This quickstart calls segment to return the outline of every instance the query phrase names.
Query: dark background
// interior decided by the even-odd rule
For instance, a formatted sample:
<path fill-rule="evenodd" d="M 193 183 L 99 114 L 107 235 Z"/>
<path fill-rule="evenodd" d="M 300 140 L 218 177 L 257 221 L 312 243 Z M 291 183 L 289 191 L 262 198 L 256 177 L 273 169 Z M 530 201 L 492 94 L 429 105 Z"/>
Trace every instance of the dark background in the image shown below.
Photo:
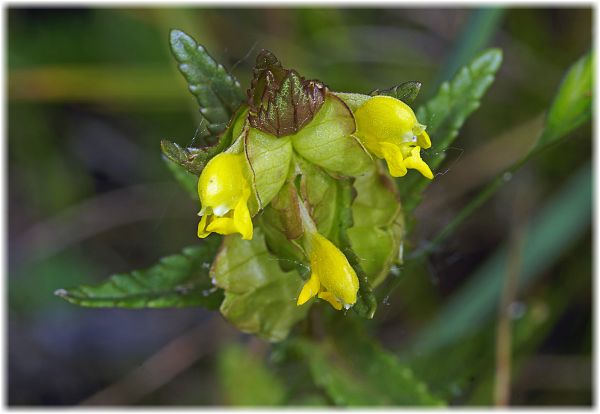
<path fill-rule="evenodd" d="M 192 405 L 229 403 L 228 390 L 220 383 L 215 354 L 224 342 L 241 341 L 263 353 L 265 344 L 234 331 L 218 314 L 199 309 L 126 311 L 77 308 L 52 295 L 57 288 L 99 282 L 111 274 L 151 265 L 160 257 L 196 243 L 197 205 L 178 187 L 161 159 L 159 141 L 166 138 L 185 144 L 193 139 L 199 121 L 196 104 L 168 51 L 168 29 L 181 28 L 201 43 L 247 87 L 256 54 L 262 47 L 274 51 L 285 66 L 295 68 L 306 77 L 321 79 L 336 91 L 367 92 L 415 79 L 424 84 L 417 106 L 452 74 L 452 58 L 461 46 L 473 9 L 314 9 L 86 8 L 72 9 L 9 8 L 7 13 L 8 119 L 8 404 L 13 405 L 78 405 L 102 390 L 91 402 L 113 404 Z M 494 24 L 467 37 L 482 36 L 485 45 L 503 48 L 504 64 L 479 110 L 468 120 L 447 156 L 447 174 L 436 177 L 419 209 L 414 246 L 430 238 L 477 193 L 477 189 L 523 152 L 537 130 L 567 67 L 591 48 L 592 9 L 545 9 L 515 8 L 502 11 Z M 401 348 L 403 341 L 418 332 L 443 304 L 503 242 L 510 239 L 514 225 L 532 218 L 579 167 L 591 162 L 591 128 L 588 124 L 569 136 L 568 141 L 549 150 L 529 163 L 430 259 L 428 272 L 415 275 L 388 299 L 376 317 L 378 336 L 390 350 Z M 589 405 L 592 401 L 592 262 L 590 225 L 565 244 L 559 256 L 544 258 L 549 264 L 515 304 L 515 312 L 545 312 L 563 306 L 551 327 L 536 337 L 511 385 L 513 405 Z M 491 399 L 470 399 L 467 390 L 458 388 L 453 404 L 492 404 Z M 549 292 L 560 296 L 570 292 L 564 301 L 541 300 Z M 516 198 L 524 199 L 516 214 L 513 206 Z"/>

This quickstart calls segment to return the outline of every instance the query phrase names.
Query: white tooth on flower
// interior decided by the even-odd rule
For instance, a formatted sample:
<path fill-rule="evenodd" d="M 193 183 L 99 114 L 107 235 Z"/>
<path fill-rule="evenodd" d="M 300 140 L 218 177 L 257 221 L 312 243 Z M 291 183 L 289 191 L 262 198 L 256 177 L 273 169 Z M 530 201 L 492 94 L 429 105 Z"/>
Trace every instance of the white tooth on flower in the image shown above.
<path fill-rule="evenodd" d="M 230 208 L 224 205 L 221 205 L 213 208 L 213 213 L 217 216 L 224 216 L 230 209 Z"/>

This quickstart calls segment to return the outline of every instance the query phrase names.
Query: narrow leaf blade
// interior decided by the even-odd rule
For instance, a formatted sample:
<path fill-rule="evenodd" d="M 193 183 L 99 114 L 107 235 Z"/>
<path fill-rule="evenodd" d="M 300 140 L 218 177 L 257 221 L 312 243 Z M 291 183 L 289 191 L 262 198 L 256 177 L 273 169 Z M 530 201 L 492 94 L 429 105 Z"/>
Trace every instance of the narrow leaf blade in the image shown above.
<path fill-rule="evenodd" d="M 181 254 L 173 255 L 162 258 L 159 263 L 147 269 L 134 271 L 124 274 L 117 274 L 101 284 L 93 286 L 86 285 L 68 289 L 58 289 L 55 294 L 71 303 L 86 307 L 153 308 L 200 306 L 210 309 L 216 309 L 222 301 L 222 291 L 212 284 L 208 272 L 212 260 L 218 248 L 219 238 L 214 238 L 203 243 L 199 246 L 185 248 Z"/>
<path fill-rule="evenodd" d="M 224 131 L 230 118 L 245 98 L 239 83 L 224 67 L 213 59 L 202 45 L 197 44 L 193 38 L 180 30 L 172 30 L 170 34 L 170 42 L 171 50 L 179 65 L 179 69 L 188 83 L 190 92 L 196 97 L 202 116 L 209 122 L 207 128 L 212 136 Z"/>
<path fill-rule="evenodd" d="M 592 92 L 593 60 L 593 55 L 589 52 L 571 66 L 563 79 L 553 102 L 548 112 L 545 128 L 533 151 L 536 151 L 548 145 L 561 138 L 591 118 Z"/>
<path fill-rule="evenodd" d="M 444 82 L 439 89 L 438 94 L 417 110 L 417 117 L 419 121 L 427 125 L 427 130 L 432 140 L 432 150 L 429 157 L 423 157 L 433 170 L 440 166 L 446 155 L 446 151 L 457 136 L 460 129 L 466 120 L 479 106 L 480 100 L 493 82 L 496 73 L 502 63 L 502 52 L 498 49 L 488 49 L 472 60 L 467 66 L 463 67 L 450 82 Z M 412 211 L 419 202 L 421 193 L 430 181 L 416 174 L 412 174 L 399 180 L 399 187 L 405 203 L 406 210 Z"/>

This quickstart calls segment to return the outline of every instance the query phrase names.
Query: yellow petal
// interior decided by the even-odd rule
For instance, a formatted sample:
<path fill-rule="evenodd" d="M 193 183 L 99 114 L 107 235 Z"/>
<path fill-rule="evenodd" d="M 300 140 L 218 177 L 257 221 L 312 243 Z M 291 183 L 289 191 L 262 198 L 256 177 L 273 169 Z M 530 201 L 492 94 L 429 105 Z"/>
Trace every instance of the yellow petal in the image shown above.
<path fill-rule="evenodd" d="M 210 232 L 215 232 L 224 235 L 232 234 L 237 232 L 237 230 L 233 218 L 229 217 L 219 217 L 213 216 L 209 224 L 207 225 L 206 230 Z"/>
<path fill-rule="evenodd" d="M 203 215 L 198 231 L 198 236 L 204 238 L 211 232 L 216 232 L 225 235 L 235 233 L 240 233 L 244 239 L 248 240 L 252 238 L 253 230 L 251 218 L 247 203 L 252 192 L 246 169 L 246 160 L 242 154 L 221 153 L 211 159 L 204 168 L 198 180 L 198 193 L 203 210 L 211 211 L 210 217 Z"/>
<path fill-rule="evenodd" d="M 392 140 L 411 131 L 417 121 L 414 113 L 410 107 L 400 100 L 387 96 L 376 96 L 364 102 L 354 113 L 357 126 L 356 134 L 361 138 L 374 139 L 379 142 Z"/>
<path fill-rule="evenodd" d="M 319 291 L 320 285 L 320 281 L 317 273 L 313 270 L 310 278 L 304 285 L 298 297 L 297 302 L 297 307 L 305 303 L 313 297 L 317 295 Z"/>
<path fill-rule="evenodd" d="M 202 206 L 214 208 L 219 207 L 229 209 L 233 208 L 242 195 L 244 189 L 248 187 L 247 181 L 244 174 L 244 159 L 242 155 L 226 153 L 221 153 L 211 159 L 203 169 L 199 178 L 198 185 L 198 193 Z"/>
<path fill-rule="evenodd" d="M 341 302 L 332 294 L 329 292 L 325 291 L 318 293 L 318 297 L 330 303 L 332 307 L 336 309 L 337 310 L 341 310 L 343 306 Z"/>
<path fill-rule="evenodd" d="M 358 279 L 354 270 L 343 253 L 330 241 L 318 233 L 312 233 L 311 238 L 310 256 L 311 270 L 318 273 L 321 285 L 337 299 L 344 304 L 351 305 L 356 302 L 359 283 Z"/>
<path fill-rule="evenodd" d="M 417 136 L 417 143 L 421 148 L 426 149 L 431 147 L 431 141 L 429 136 L 425 130 L 423 130 L 421 134 Z"/>
<path fill-rule="evenodd" d="M 201 218 L 201 219 L 198 226 L 198 233 L 197 233 L 199 238 L 205 238 L 211 233 L 207 231 L 206 232 L 207 218 L 207 214 L 204 214 Z"/>
<path fill-rule="evenodd" d="M 249 195 L 249 191 L 245 191 L 245 196 L 240 199 L 234 210 L 233 215 L 233 219 L 235 228 L 237 232 L 239 232 L 244 240 L 251 240 L 253 236 L 253 227 L 251 218 L 249 210 L 247 206 L 247 202 Z"/>
<path fill-rule="evenodd" d="M 406 168 L 415 169 L 421 173 L 424 176 L 429 179 L 433 179 L 433 175 L 431 170 L 427 164 L 421 159 L 420 154 L 420 147 L 416 145 L 411 151 L 410 156 L 403 160 Z"/>
<path fill-rule="evenodd" d="M 383 157 L 386 161 L 391 175 L 394 177 L 401 177 L 407 174 L 407 169 L 404 163 L 401 149 L 396 145 L 386 142 L 381 142 L 380 144 L 382 151 Z"/>

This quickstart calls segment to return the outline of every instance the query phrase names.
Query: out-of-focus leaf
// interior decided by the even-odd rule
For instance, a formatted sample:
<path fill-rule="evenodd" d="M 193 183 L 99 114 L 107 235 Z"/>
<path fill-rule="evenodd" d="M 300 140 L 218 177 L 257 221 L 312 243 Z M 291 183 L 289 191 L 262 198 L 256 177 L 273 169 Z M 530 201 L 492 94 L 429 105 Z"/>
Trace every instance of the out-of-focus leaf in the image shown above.
<path fill-rule="evenodd" d="M 199 306 L 214 309 L 218 307 L 223 298 L 222 291 L 213 285 L 209 276 L 209 270 L 210 264 L 217 250 L 220 238 L 216 237 L 211 240 L 207 240 L 198 246 L 185 248 L 181 254 L 163 257 L 158 264 L 147 269 L 134 271 L 124 274 L 116 274 L 105 282 L 95 286 L 81 286 L 69 289 L 58 289 L 55 294 L 71 303 L 87 307 L 151 308 Z"/>
<path fill-rule="evenodd" d="M 194 39 L 182 31 L 178 30 L 170 30 L 170 45 L 173 55 L 179 64 L 179 69 L 188 83 L 190 92 L 196 97 L 203 118 L 207 120 L 206 128 L 211 135 L 217 135 L 225 130 L 230 118 L 243 101 L 245 97 L 238 81 L 220 64 L 211 57 L 203 46 L 196 43 Z"/>
<path fill-rule="evenodd" d="M 294 345 L 307 361 L 315 384 L 326 392 L 336 405 L 347 406 L 436 406 L 443 405 L 442 401 L 430 394 L 426 385 L 415 377 L 410 369 L 404 365 L 392 354 L 384 350 L 380 346 L 370 339 L 368 334 L 357 328 L 356 324 L 339 323 L 330 340 L 318 343 L 307 340 L 295 340 Z"/>
<path fill-rule="evenodd" d="M 505 12 L 505 8 L 493 7 L 483 7 L 472 10 L 459 37 L 456 41 L 455 45 L 438 76 L 436 81 L 434 81 L 428 91 L 433 92 L 444 81 L 455 75 L 457 70 L 471 59 L 488 44 L 500 25 Z"/>
<path fill-rule="evenodd" d="M 593 62 L 594 59 L 592 54 L 588 53 L 571 66 L 563 79 L 556 95 L 547 115 L 544 131 L 535 146 L 534 151 L 545 147 L 573 130 L 591 118 L 592 90 Z"/>
<path fill-rule="evenodd" d="M 479 107 L 481 99 L 493 82 L 495 74 L 499 68 L 502 61 L 502 52 L 498 49 L 488 49 L 472 60 L 467 66 L 463 67 L 451 81 L 442 84 L 436 96 L 417 110 L 417 117 L 419 121 L 427 126 L 427 131 L 432 140 L 432 149 L 429 157 L 425 156 L 424 159 L 434 171 L 441 164 L 445 157 L 447 149 L 457 136 L 460 129 L 469 115 Z M 415 173 L 407 176 L 398 181 L 405 210 L 409 212 L 420 202 L 421 194 L 424 189 L 431 181 Z"/>
<path fill-rule="evenodd" d="M 171 159 L 165 156 L 164 155 L 163 159 L 168 168 L 171 172 L 175 179 L 188 194 L 193 200 L 198 201 L 198 196 L 197 189 L 198 177 L 185 169 L 185 168 L 171 160 Z"/>
<path fill-rule="evenodd" d="M 589 267 L 573 278 L 571 273 L 561 275 L 561 282 L 546 285 L 542 293 L 526 303 L 520 303 L 524 308 L 524 314 L 513 322 L 512 332 L 511 369 L 513 380 L 518 379 L 524 364 L 531 355 L 549 335 L 553 330 L 561 317 L 577 297 L 578 293 L 587 288 L 591 282 L 588 275 L 592 274 Z M 469 405 L 490 405 L 493 401 L 493 391 L 496 379 L 496 365 L 488 365 L 480 368 L 480 373 L 485 373 L 485 377 L 476 383 L 474 389 L 469 398 Z M 495 338 L 495 332 L 489 332 L 491 338 Z M 588 257 L 590 267 L 592 258 Z M 489 360 L 494 360 L 491 354 Z M 495 351 L 495 347 L 490 350 Z"/>
<path fill-rule="evenodd" d="M 232 343 L 218 353 L 218 370 L 221 387 L 226 404 L 237 406 L 267 406 L 280 405 L 283 401 L 286 393 L 283 385 L 262 360 L 248 349 Z"/>
<path fill-rule="evenodd" d="M 415 100 L 421 88 L 422 83 L 417 81 L 408 81 L 387 89 L 380 90 L 376 89 L 369 94 L 373 96 L 379 95 L 390 96 L 400 100 L 408 104 Z"/>
<path fill-rule="evenodd" d="M 268 252 L 261 229 L 255 227 L 253 239 L 249 241 L 243 240 L 237 235 L 227 236 L 211 268 L 211 275 L 217 285 L 225 290 L 225 298 L 220 309 L 222 314 L 241 331 L 254 334 L 271 341 L 279 341 L 285 338 L 295 323 L 305 317 L 309 306 L 296 306 L 297 297 L 304 282 L 297 271 L 284 272 L 279 265 L 278 258 Z"/>
<path fill-rule="evenodd" d="M 417 348 L 409 355 L 403 355 L 402 359 L 406 361 L 420 378 L 427 382 L 433 392 L 451 402 L 464 402 L 466 396 L 476 405 L 492 405 L 492 391 L 495 379 L 496 365 L 496 324 L 489 324 L 477 331 L 462 336 L 460 340 L 432 350 L 428 352 Z M 526 301 L 514 303 L 522 308 L 522 314 L 515 314 L 512 330 L 512 370 L 516 376 L 520 363 L 532 352 L 547 335 L 574 297 L 574 293 L 581 290 L 585 278 L 569 281 L 570 275 L 561 275 L 562 283 L 548 284 L 541 293 Z"/>
<path fill-rule="evenodd" d="M 575 173 L 560 191 L 533 220 L 528 230 L 522 257 L 522 267 L 520 271 L 520 287 L 530 283 L 556 260 L 561 257 L 561 253 L 572 244 L 575 238 L 588 229 L 591 224 L 592 191 L 591 186 L 591 167 L 588 163 Z M 426 352 L 456 341 L 462 338 L 486 320 L 497 307 L 503 279 L 506 272 L 507 254 L 507 247 L 502 247 L 470 278 L 468 283 L 450 299 L 438 316 L 418 336 L 412 345 L 414 349 Z"/>

